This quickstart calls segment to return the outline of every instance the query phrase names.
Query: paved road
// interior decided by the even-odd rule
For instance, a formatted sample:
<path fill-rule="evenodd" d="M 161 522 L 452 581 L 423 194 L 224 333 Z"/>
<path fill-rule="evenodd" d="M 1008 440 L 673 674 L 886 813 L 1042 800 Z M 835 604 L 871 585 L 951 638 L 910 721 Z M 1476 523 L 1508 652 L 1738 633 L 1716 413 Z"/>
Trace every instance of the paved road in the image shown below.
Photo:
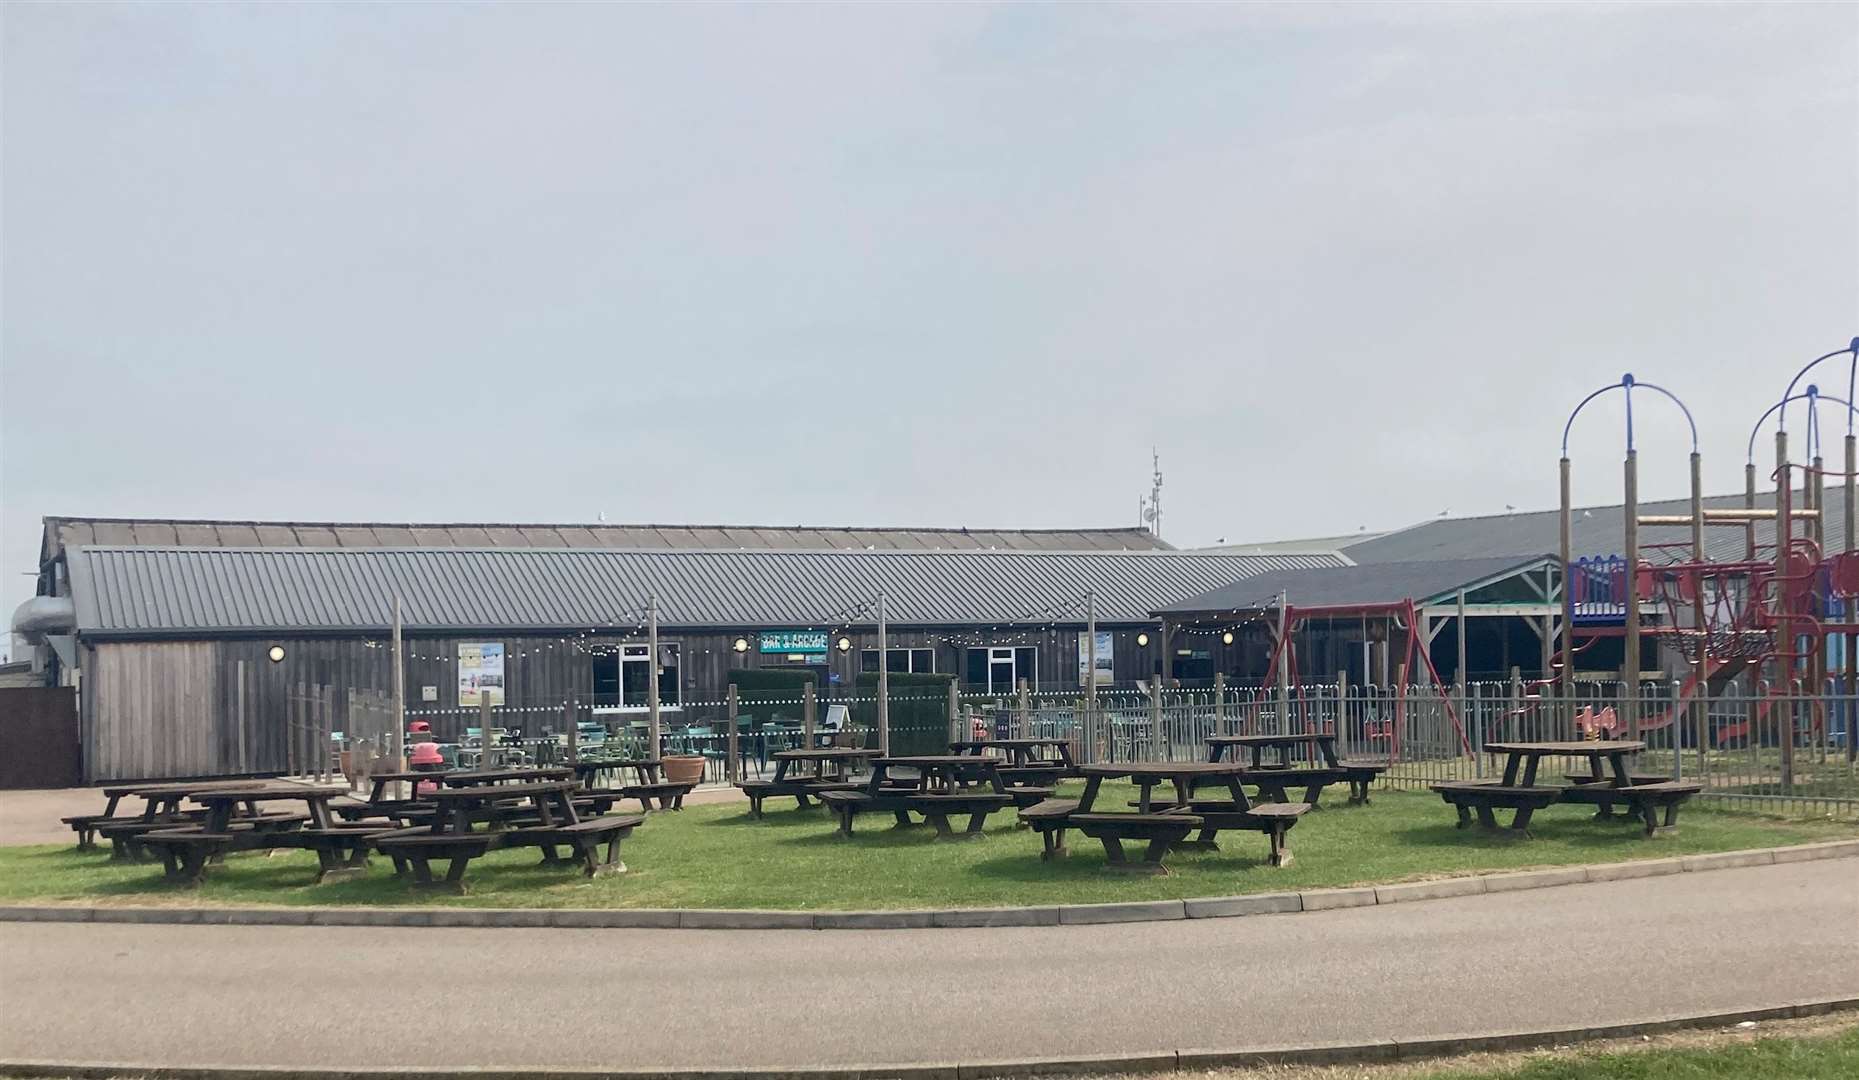
<path fill-rule="evenodd" d="M 1579 1026 L 1859 995 L 1859 861 L 1835 860 L 1308 914 L 1133 925 L 1010 929 L 805 932 L 416 929 L 0 924 L 0 1059 L 279 1066 L 763 1067 L 976 1061 L 1207 1048 L 1219 1050 Z M 1631 979 L 1595 975 L 1608 970 L 1659 975 L 1656 992 Z"/>

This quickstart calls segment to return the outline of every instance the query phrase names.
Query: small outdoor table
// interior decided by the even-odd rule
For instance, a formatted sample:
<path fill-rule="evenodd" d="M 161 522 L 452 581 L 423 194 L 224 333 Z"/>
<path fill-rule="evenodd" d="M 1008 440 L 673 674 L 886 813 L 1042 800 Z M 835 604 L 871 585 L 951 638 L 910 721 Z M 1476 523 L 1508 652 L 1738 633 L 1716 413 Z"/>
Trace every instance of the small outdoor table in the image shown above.
<path fill-rule="evenodd" d="M 777 765 L 773 779 L 742 780 L 736 786 L 744 792 L 750 803 L 750 818 L 762 819 L 764 799 L 773 796 L 789 796 L 795 798 L 799 809 L 809 809 L 813 805 L 809 800 L 830 791 L 856 791 L 860 786 L 850 781 L 850 772 L 856 764 L 879 756 L 881 751 L 855 748 L 824 747 L 781 751 L 772 756 Z"/>
<path fill-rule="evenodd" d="M 564 780 L 574 775 L 575 770 L 565 766 L 535 767 L 520 766 L 451 771 L 442 775 L 441 780 L 448 787 L 470 787 L 475 786 Z"/>
<path fill-rule="evenodd" d="M 1309 758 L 1321 760 L 1326 767 L 1335 768 L 1339 766 L 1335 735 L 1326 733 L 1300 733 L 1296 734 L 1217 735 L 1206 738 L 1210 751 L 1209 762 L 1223 761 L 1228 748 L 1235 748 L 1235 759 L 1240 748 L 1249 750 L 1251 769 L 1293 767 L 1293 751 L 1299 747 L 1310 747 Z M 1275 750 L 1276 761 L 1268 765 L 1264 761 L 1264 751 L 1269 748 Z"/>
<path fill-rule="evenodd" d="M 844 783 L 856 764 L 881 756 L 881 751 L 870 749 L 840 748 L 819 748 L 781 751 L 770 755 L 776 766 L 772 784 Z"/>
<path fill-rule="evenodd" d="M 916 812 L 935 828 L 938 839 L 972 839 L 980 836 L 988 815 L 1014 804 L 999 775 L 999 759 L 969 755 L 927 755 L 872 758 L 870 778 L 863 793 L 828 792 L 821 797 L 841 815 L 841 834 L 850 837 L 852 819 L 859 809 L 892 810 L 900 827 L 912 825 L 907 813 Z M 961 834 L 949 829 L 948 816 L 961 813 L 971 816 L 967 828 Z M 897 778 L 892 771 L 899 769 L 915 770 L 918 775 L 915 779 Z M 848 800 L 834 801 L 840 795 L 853 796 Z"/>
<path fill-rule="evenodd" d="M 616 774 L 631 769 L 640 783 L 657 783 L 662 769 L 662 760 L 655 758 L 610 758 L 579 760 L 567 767 L 587 791 L 601 790 L 596 784 L 602 775 Z"/>
<path fill-rule="evenodd" d="M 1230 762 L 1127 762 L 1089 764 L 1078 767 L 1087 782 L 1076 809 L 1068 815 L 1070 823 L 1103 843 L 1110 870 L 1166 875 L 1163 857 L 1171 848 L 1213 848 L 1218 826 L 1194 811 L 1192 795 L 1194 787 L 1218 782 L 1227 788 L 1239 813 L 1251 808 L 1240 783 L 1241 764 Z M 1096 803 L 1103 781 L 1128 777 L 1139 791 L 1135 813 L 1097 811 Z M 1127 857 L 1122 842 L 1127 839 L 1148 841 L 1142 861 L 1133 864 Z M 1159 807 L 1154 798 L 1154 789 L 1165 782 L 1173 787 L 1174 799 Z M 1199 829 L 1201 836 L 1190 843 L 1186 835 Z"/>
<path fill-rule="evenodd" d="M 1540 760 L 1545 757 L 1578 757 L 1587 759 L 1593 783 L 1611 779 L 1612 787 L 1632 787 L 1634 782 L 1626 759 L 1645 750 L 1646 742 L 1634 740 L 1487 743 L 1484 748 L 1488 753 L 1508 755 L 1501 786 L 1534 786 Z M 1603 761 L 1607 763 L 1608 773 L 1603 772 Z"/>
<path fill-rule="evenodd" d="M 577 788 L 575 782 L 566 778 L 519 783 L 492 784 L 464 787 L 453 787 L 432 793 L 431 797 L 438 807 L 430 831 L 435 834 L 448 833 L 464 834 L 473 832 L 471 824 L 474 817 L 483 817 L 487 828 L 512 815 L 497 806 L 513 800 L 525 800 L 531 803 L 545 829 L 579 822 L 570 794 Z"/>
<path fill-rule="evenodd" d="M 312 828 L 329 829 L 332 825 L 331 800 L 347 794 L 346 789 L 331 787 L 309 787 L 287 784 L 237 789 L 197 792 L 190 796 L 193 801 L 206 807 L 208 812 L 204 827 L 207 833 L 225 833 L 231 824 L 236 810 L 243 805 L 249 812 L 255 811 L 258 802 L 305 802 Z"/>
<path fill-rule="evenodd" d="M 104 787 L 103 791 L 108 801 L 106 812 L 102 817 L 66 819 L 75 829 L 85 822 L 112 842 L 112 861 L 139 861 L 146 854 L 138 838 L 147 832 L 186 824 L 189 816 L 181 811 L 181 804 L 188 796 L 199 792 L 248 789 L 266 786 L 266 781 L 241 780 L 237 781 L 206 781 L 119 785 Z M 116 818 L 112 816 L 124 797 L 141 797 L 145 803 L 139 814 L 132 817 Z M 256 806 L 247 806 L 247 812 L 256 816 Z M 80 828 L 80 847 L 84 834 Z"/>
<path fill-rule="evenodd" d="M 206 820 L 198 825 L 182 825 L 150 832 L 141 837 L 142 844 L 160 849 L 168 881 L 192 885 L 202 882 L 208 864 L 228 852 L 300 845 L 300 840 L 290 831 L 305 820 L 300 816 L 235 818 L 241 809 L 251 814 L 259 803 L 290 801 L 305 802 L 311 827 L 321 833 L 333 832 L 330 800 L 347 795 L 347 788 L 274 784 L 194 793 L 189 797 L 206 808 Z"/>
<path fill-rule="evenodd" d="M 1002 777 L 1009 785 L 1049 786 L 1065 775 L 1076 775 L 1070 739 L 1040 738 L 1005 739 L 956 741 L 950 744 L 951 752 L 960 755 L 987 756 L 990 748 L 998 750 L 1005 754 Z"/>

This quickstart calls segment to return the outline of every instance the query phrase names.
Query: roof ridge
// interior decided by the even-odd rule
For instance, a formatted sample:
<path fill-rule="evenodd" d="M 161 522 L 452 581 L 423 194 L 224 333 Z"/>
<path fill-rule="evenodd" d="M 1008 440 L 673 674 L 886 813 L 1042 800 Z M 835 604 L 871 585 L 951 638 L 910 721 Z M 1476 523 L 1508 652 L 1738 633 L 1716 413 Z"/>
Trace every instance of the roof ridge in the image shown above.
<path fill-rule="evenodd" d="M 837 525 L 722 523 L 531 521 L 373 521 L 207 518 L 123 517 L 52 514 L 42 516 L 42 522 L 214 526 L 266 526 L 284 528 L 535 528 L 548 529 L 571 528 L 648 530 L 665 529 L 704 530 L 770 530 L 842 533 L 865 532 L 895 533 L 912 532 L 964 535 L 979 533 L 1053 534 L 1072 533 L 1093 533 L 1154 536 L 1148 529 L 1137 526 L 1073 526 L 1033 527 L 869 525 Z"/>

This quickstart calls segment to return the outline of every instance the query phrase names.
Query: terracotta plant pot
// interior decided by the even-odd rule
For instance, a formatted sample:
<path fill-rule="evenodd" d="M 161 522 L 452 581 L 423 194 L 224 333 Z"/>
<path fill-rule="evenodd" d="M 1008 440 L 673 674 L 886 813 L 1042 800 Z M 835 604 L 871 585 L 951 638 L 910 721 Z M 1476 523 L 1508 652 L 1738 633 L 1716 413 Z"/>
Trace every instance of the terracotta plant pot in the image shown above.
<path fill-rule="evenodd" d="M 692 755 L 668 755 L 663 758 L 664 775 L 668 782 L 687 783 L 697 783 L 703 780 L 705 769 L 705 760 L 702 756 Z"/>

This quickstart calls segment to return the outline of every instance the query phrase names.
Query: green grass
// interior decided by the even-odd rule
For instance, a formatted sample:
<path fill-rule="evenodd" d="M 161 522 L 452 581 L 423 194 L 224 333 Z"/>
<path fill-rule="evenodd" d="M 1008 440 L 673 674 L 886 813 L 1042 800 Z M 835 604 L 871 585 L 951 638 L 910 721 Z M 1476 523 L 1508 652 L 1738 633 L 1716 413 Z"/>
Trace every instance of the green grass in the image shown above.
<path fill-rule="evenodd" d="M 1445 1070 L 1427 1073 L 1413 1080 L 1719 1080 L 1846 1080 L 1859 1075 L 1859 1026 L 1830 1037 L 1788 1038 L 1763 1038 L 1744 1044 L 1706 1048 L 1600 1053 L 1565 1053 L 1550 1057 L 1534 1057 L 1519 1068 L 1496 1071 Z"/>
<path fill-rule="evenodd" d="M 1533 841 L 1513 842 L 1455 829 L 1453 811 L 1429 792 L 1384 791 L 1366 808 L 1338 804 L 1307 815 L 1290 834 L 1296 864 L 1277 870 L 1264 865 L 1266 841 L 1257 833 L 1222 833 L 1223 851 L 1171 855 L 1172 877 L 1150 878 L 1106 874 L 1099 844 L 1072 832 L 1070 859 L 1042 863 L 1038 835 L 1016 829 L 1011 813 L 995 814 L 984 838 L 968 842 L 936 842 L 927 828 L 893 831 L 887 817 L 862 816 L 854 839 L 838 839 L 824 810 L 773 809 L 792 802 L 771 799 L 767 820 L 751 821 L 743 804 L 706 805 L 653 815 L 622 847 L 629 874 L 590 882 L 571 871 L 541 869 L 535 849 L 505 850 L 473 862 L 466 876 L 472 893 L 462 898 L 416 894 L 394 879 L 383 858 L 363 880 L 312 887 L 314 857 L 307 852 L 235 854 L 197 891 L 166 886 L 158 865 L 111 863 L 106 853 L 78 853 L 71 846 L 0 847 L 0 903 L 436 904 L 512 907 L 685 907 L 841 910 L 1058 904 L 1194 897 L 1378 883 L 1520 868 L 1650 858 L 1844 838 L 1856 835 L 1851 825 L 1783 820 L 1686 807 L 1678 835 L 1646 841 L 1635 826 L 1594 822 L 1589 807 L 1556 806 L 1535 816 Z M 1134 790 L 1107 784 L 1099 805 L 1120 806 Z"/>

